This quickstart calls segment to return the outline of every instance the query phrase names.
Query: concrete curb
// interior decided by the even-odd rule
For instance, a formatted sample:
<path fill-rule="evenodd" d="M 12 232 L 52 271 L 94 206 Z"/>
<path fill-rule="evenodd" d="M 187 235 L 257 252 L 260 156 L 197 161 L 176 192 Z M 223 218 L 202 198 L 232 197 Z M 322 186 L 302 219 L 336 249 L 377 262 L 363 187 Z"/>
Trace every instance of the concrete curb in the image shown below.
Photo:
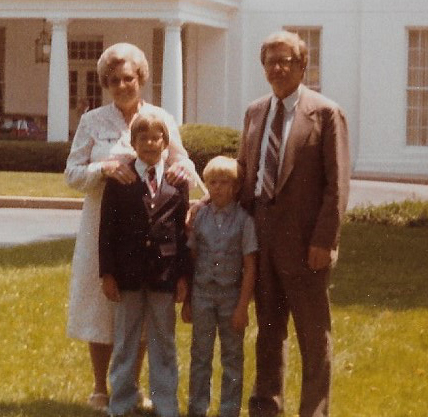
<path fill-rule="evenodd" d="M 39 209 L 54 209 L 77 210 L 82 210 L 84 198 L 45 198 L 41 197 L 17 196 L 0 196 L 0 208 L 16 208 Z M 190 205 L 197 201 L 195 200 L 190 200 Z"/>
<path fill-rule="evenodd" d="M 424 175 L 408 175 L 392 174 L 386 175 L 381 173 L 377 173 L 367 172 L 360 171 L 352 174 L 352 180 L 360 180 L 376 182 L 397 183 L 415 184 L 424 185 L 428 185 L 428 176 Z"/>
<path fill-rule="evenodd" d="M 82 209 L 83 203 L 83 198 L 49 198 L 41 197 L 19 196 L 0 196 L 0 208 L 24 208 L 47 209 L 71 209 L 78 210 Z"/>

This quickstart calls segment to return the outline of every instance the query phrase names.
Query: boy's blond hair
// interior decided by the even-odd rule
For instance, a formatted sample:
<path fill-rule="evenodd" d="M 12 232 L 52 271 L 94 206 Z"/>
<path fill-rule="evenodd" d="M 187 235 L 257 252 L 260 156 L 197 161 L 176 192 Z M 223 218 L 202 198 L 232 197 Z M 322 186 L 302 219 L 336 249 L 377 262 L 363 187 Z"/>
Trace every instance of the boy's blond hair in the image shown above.
<path fill-rule="evenodd" d="M 218 175 L 224 175 L 228 177 L 232 180 L 238 188 L 240 185 L 240 172 L 238 164 L 236 159 L 224 156 L 218 156 L 213 158 L 208 162 L 203 171 L 203 178 L 206 183 L 209 179 Z"/>
<path fill-rule="evenodd" d="M 164 121 L 155 114 L 150 113 L 144 115 L 138 114 L 132 123 L 131 128 L 131 144 L 134 148 L 136 137 L 139 132 L 148 132 L 151 128 L 159 129 L 162 133 L 165 146 L 166 148 L 169 144 L 169 132 L 167 127 Z"/>

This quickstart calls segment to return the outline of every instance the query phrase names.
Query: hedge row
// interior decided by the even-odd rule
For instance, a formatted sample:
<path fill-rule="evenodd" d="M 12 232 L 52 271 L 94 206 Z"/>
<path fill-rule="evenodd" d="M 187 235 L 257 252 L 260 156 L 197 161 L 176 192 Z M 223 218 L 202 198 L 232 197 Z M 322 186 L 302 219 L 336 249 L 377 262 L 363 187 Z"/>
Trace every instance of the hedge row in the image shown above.
<path fill-rule="evenodd" d="M 14 140 L 0 141 L 0 171 L 46 172 L 60 172 L 64 171 L 66 161 L 70 148 L 70 143 L 59 142 L 57 143 L 51 143 L 29 140 Z"/>
<path fill-rule="evenodd" d="M 407 200 L 400 202 L 394 202 L 376 206 L 372 205 L 356 207 L 346 213 L 345 222 L 353 222 L 373 224 L 377 224 L 412 227 L 428 227 L 428 201 L 412 200 Z"/>
<path fill-rule="evenodd" d="M 0 171 L 46 172 L 63 172 L 70 149 L 71 142 L 41 142 L 27 138 L 24 140 L 0 140 Z M 201 173 L 208 160 L 215 156 L 220 155 L 236 156 L 240 135 L 239 131 L 230 128 L 220 127 L 212 125 L 192 124 L 180 126 L 181 134 L 184 146 L 188 150 L 190 158 L 194 161 L 198 172 Z"/>

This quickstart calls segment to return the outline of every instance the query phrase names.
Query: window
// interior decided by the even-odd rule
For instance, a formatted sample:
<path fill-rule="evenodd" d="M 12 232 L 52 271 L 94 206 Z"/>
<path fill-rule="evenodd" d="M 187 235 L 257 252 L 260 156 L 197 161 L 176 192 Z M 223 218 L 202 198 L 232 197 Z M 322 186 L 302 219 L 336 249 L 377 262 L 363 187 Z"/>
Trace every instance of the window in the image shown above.
<path fill-rule="evenodd" d="M 78 115 L 89 109 L 93 109 L 102 105 L 102 90 L 98 78 L 96 70 L 97 61 L 103 51 L 103 40 L 102 36 L 86 36 L 85 35 L 72 37 L 68 42 L 69 70 L 69 100 L 70 110 L 76 111 Z"/>
<path fill-rule="evenodd" d="M 102 105 L 102 90 L 98 78 L 97 72 L 94 70 L 89 70 L 85 68 L 81 68 L 79 69 L 69 71 L 69 106 L 71 110 L 78 110 L 81 112 L 86 109 L 92 109 Z"/>
<path fill-rule="evenodd" d="M 102 91 L 101 87 L 99 83 L 98 76 L 96 71 L 86 71 L 86 95 L 88 102 L 89 108 L 92 109 L 101 106 L 102 102 Z"/>
<path fill-rule="evenodd" d="M 70 40 L 68 43 L 68 55 L 70 60 L 98 60 L 103 51 L 103 43 L 102 38 L 98 37 L 94 37 L 93 39 L 87 40 Z"/>
<path fill-rule="evenodd" d="M 308 50 L 308 62 L 303 81 L 306 86 L 314 90 L 319 92 L 321 91 L 320 68 L 320 44 L 321 30 L 320 28 L 306 27 L 284 27 L 284 29 L 298 34 L 306 43 Z"/>
<path fill-rule="evenodd" d="M 5 76 L 5 29 L 4 27 L 0 27 L 0 115 L 4 114 L 4 92 L 5 82 L 4 84 Z"/>
<path fill-rule="evenodd" d="M 410 29 L 408 32 L 408 70 L 407 93 L 407 127 L 406 142 L 408 146 L 428 146 L 428 29 Z"/>

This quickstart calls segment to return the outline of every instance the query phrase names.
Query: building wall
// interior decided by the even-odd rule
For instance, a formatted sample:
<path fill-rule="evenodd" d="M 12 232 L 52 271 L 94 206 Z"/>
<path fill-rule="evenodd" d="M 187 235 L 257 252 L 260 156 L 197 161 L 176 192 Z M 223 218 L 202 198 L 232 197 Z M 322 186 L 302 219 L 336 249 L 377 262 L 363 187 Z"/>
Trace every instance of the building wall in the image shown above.
<path fill-rule="evenodd" d="M 321 92 L 338 102 L 346 112 L 348 118 L 351 142 L 351 154 L 354 172 L 359 173 L 428 175 L 428 147 L 406 146 L 407 27 L 428 27 L 428 3 L 424 0 L 346 0 L 339 2 L 335 0 L 301 0 L 297 2 L 289 0 L 244 0 L 242 4 L 242 37 L 244 41 L 242 59 L 243 65 L 242 90 L 240 112 L 242 116 L 249 101 L 270 91 L 259 62 L 259 49 L 264 36 L 285 26 L 318 26 L 322 28 L 321 49 Z M 234 118 L 233 123 L 238 126 L 238 120 Z"/>
<path fill-rule="evenodd" d="M 243 27 L 241 36 L 245 41 L 243 49 L 243 66 L 242 99 L 240 107 L 241 117 L 249 102 L 256 98 L 270 92 L 270 87 L 265 79 L 264 72 L 260 62 L 260 47 L 263 39 L 273 32 L 288 26 L 312 26 L 321 28 L 321 88 L 323 93 L 340 104 L 348 116 L 351 139 L 351 148 L 352 160 L 356 159 L 358 144 L 359 96 L 359 15 L 353 0 L 341 1 L 339 5 L 336 0 L 326 0 L 321 3 L 317 0 L 302 0 L 298 2 L 281 0 L 266 0 L 262 3 L 256 0 L 246 0 L 243 4 L 242 16 L 243 22 Z"/>
<path fill-rule="evenodd" d="M 35 55 L 34 48 L 35 40 L 42 29 L 42 21 L 32 20 L 12 20 L 0 20 L 0 25 L 6 28 L 5 91 L 5 113 L 20 113 L 35 115 L 46 115 L 47 111 L 48 64 L 35 64 Z"/>
<path fill-rule="evenodd" d="M 382 1 L 372 2 L 364 0 L 362 10 L 363 14 L 361 30 L 361 112 L 359 136 L 360 140 L 356 171 L 385 173 L 392 172 L 428 175 L 428 147 L 406 146 L 406 96 L 408 53 L 407 27 L 428 27 L 428 2 L 416 0 L 403 3 L 398 1 L 388 2 Z"/>

